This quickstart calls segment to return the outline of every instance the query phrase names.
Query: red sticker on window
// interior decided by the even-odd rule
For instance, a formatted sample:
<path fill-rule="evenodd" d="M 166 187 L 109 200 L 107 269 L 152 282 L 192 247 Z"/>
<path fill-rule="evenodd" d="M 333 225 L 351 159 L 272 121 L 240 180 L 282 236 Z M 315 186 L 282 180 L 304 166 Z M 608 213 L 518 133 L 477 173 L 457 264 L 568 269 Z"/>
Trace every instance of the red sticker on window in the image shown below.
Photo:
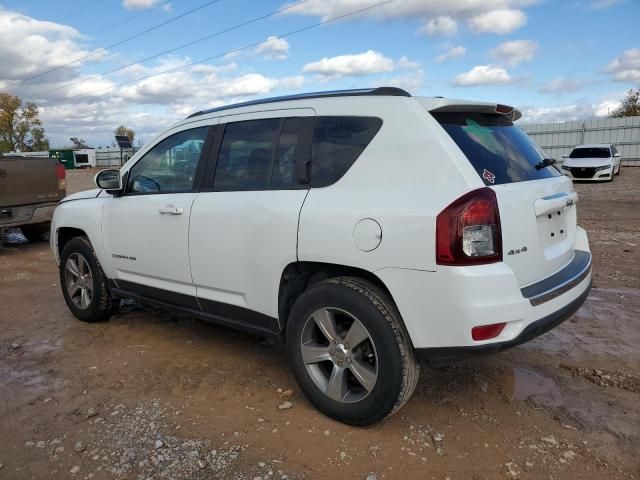
<path fill-rule="evenodd" d="M 492 184 L 495 182 L 495 175 L 491 172 L 486 169 L 484 169 L 483 174 L 483 178 Z"/>

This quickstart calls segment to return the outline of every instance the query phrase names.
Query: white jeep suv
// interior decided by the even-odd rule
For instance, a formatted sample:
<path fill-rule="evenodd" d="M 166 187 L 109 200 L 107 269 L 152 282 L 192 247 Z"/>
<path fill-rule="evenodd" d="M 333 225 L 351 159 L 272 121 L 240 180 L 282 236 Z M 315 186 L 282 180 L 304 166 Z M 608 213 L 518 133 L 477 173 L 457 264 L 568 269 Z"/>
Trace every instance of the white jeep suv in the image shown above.
<path fill-rule="evenodd" d="M 576 226 L 576 196 L 570 179 L 556 171 L 526 134 L 512 124 L 521 113 L 505 105 L 433 98 L 416 98 L 396 87 L 308 94 L 255 101 L 195 113 L 166 131 L 136 154 L 119 170 L 104 170 L 95 177 L 99 189 L 68 196 L 55 211 L 50 242 L 60 269 L 62 292 L 71 312 L 82 321 L 106 320 L 121 298 L 132 298 L 263 336 L 286 346 L 289 362 L 302 391 L 319 410 L 334 418 L 353 425 L 367 425 L 397 411 L 410 397 L 418 380 L 420 358 L 436 364 L 474 353 L 498 351 L 527 341 L 564 321 L 582 305 L 591 287 L 591 256 L 585 231 Z"/>

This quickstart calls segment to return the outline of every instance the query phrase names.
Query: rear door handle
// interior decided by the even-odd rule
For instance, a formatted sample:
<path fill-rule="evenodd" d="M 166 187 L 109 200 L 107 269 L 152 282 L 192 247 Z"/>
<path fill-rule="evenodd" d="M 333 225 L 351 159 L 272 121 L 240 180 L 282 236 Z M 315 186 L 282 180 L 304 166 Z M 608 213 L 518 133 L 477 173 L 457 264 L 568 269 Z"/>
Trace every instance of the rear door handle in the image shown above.
<path fill-rule="evenodd" d="M 165 215 L 180 215 L 184 213 L 184 209 L 182 208 L 175 207 L 171 205 L 168 206 L 164 207 L 163 207 L 159 209 L 159 213 Z"/>

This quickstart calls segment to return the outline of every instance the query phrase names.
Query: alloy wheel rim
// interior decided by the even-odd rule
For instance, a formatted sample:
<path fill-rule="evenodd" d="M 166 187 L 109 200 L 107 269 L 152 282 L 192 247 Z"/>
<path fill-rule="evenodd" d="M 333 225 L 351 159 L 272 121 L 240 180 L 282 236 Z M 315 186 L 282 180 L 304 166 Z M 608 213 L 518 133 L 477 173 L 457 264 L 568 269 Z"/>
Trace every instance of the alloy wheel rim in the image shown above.
<path fill-rule="evenodd" d="M 84 256 L 79 253 L 73 253 L 67 259 L 65 265 L 65 280 L 67 292 L 71 300 L 76 307 L 84 310 L 90 307 L 93 297 L 93 278 L 91 269 L 88 262 Z"/>
<path fill-rule="evenodd" d="M 305 322 L 300 343 L 302 358 L 306 370 L 318 389 L 333 400 L 344 403 L 354 403 L 362 400 L 368 396 L 377 383 L 379 364 L 374 342 L 363 323 L 350 313 L 334 307 L 325 307 L 314 312 Z"/>

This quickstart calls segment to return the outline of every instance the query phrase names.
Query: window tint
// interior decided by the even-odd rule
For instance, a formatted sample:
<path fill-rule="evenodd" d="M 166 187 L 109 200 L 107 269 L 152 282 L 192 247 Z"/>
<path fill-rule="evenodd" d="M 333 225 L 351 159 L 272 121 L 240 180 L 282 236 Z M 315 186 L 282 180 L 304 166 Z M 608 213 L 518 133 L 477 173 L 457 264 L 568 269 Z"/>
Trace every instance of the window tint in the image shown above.
<path fill-rule="evenodd" d="M 550 167 L 543 167 L 541 163 L 544 159 L 544 155 L 532 140 L 519 128 L 513 125 L 512 121 L 503 115 L 493 114 L 446 112 L 432 112 L 433 115 L 462 151 L 486 185 L 502 184 L 546 178 L 560 175 L 557 169 Z"/>
<path fill-rule="evenodd" d="M 128 183 L 128 192 L 137 193 L 166 193 L 192 191 L 196 170 L 209 128 L 210 127 L 201 127 L 180 132 L 165 139 L 156 145 L 148 152 L 131 168 Z"/>
<path fill-rule="evenodd" d="M 327 117 L 316 117 L 313 133 L 312 151 L 311 183 L 313 187 L 322 187 L 334 183 L 342 177 L 372 140 L 382 125 L 382 119 L 371 117 Z"/>
<path fill-rule="evenodd" d="M 298 146 L 299 133 L 302 123 L 302 118 L 289 118 L 285 119 L 279 139 L 271 177 L 271 187 L 276 188 L 291 187 L 294 182 L 295 161 L 296 153 Z"/>
<path fill-rule="evenodd" d="M 265 119 L 231 123 L 227 124 L 217 161 L 214 182 L 214 190 L 245 190 L 266 188 L 268 184 L 271 164 L 278 137 L 281 123 L 281 119 Z"/>
<path fill-rule="evenodd" d="M 603 147 L 588 147 L 584 148 L 577 148 L 572 151 L 569 158 L 608 158 L 611 156 L 609 148 Z"/>

